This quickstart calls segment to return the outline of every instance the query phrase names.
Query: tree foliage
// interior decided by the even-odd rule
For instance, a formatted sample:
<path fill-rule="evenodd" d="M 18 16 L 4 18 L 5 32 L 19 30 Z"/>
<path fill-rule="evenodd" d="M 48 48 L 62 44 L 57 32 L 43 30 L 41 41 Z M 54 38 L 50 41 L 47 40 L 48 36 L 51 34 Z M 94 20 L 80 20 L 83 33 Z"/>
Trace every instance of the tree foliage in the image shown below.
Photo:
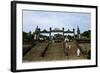
<path fill-rule="evenodd" d="M 31 32 L 26 33 L 28 32 L 23 32 L 23 43 L 28 43 L 32 42 L 33 36 L 31 33 Z"/>
<path fill-rule="evenodd" d="M 90 39 L 91 37 L 91 31 L 89 30 L 87 31 L 86 31 L 81 34 L 82 36 L 87 38 Z"/>

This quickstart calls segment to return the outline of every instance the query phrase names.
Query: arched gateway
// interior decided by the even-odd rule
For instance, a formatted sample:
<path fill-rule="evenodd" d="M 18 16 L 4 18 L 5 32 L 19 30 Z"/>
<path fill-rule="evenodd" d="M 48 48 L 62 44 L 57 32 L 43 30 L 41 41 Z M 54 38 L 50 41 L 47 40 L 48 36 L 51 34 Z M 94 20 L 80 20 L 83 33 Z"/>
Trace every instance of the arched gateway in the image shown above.
<path fill-rule="evenodd" d="M 63 27 L 62 30 L 58 29 L 52 29 L 50 26 L 49 31 L 45 30 L 41 31 L 39 27 L 38 29 L 38 25 L 34 33 L 36 35 L 34 36 L 37 41 L 40 37 L 40 34 L 43 33 L 49 34 L 49 38 L 51 41 L 52 36 L 51 38 L 51 33 L 54 33 L 52 32 L 57 33 L 59 32 L 62 33 L 62 36 L 64 40 L 64 35 L 67 33 L 71 34 L 69 33 L 73 34 L 74 39 L 75 37 L 75 31 L 74 27 L 72 31 L 68 29 L 66 32 Z M 80 37 L 79 38 L 80 35 L 80 31 L 78 26 L 77 31 L 77 35 L 79 39 Z"/>

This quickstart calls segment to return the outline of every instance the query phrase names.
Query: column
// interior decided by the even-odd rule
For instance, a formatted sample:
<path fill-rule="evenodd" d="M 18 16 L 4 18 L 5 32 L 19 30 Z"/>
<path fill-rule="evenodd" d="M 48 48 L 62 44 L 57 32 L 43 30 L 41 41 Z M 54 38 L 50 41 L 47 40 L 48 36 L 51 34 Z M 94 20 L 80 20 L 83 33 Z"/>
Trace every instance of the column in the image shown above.
<path fill-rule="evenodd" d="M 75 29 L 73 27 L 73 35 L 75 39 Z"/>
<path fill-rule="evenodd" d="M 52 30 L 50 26 L 49 38 L 51 41 L 51 30 Z"/>
<path fill-rule="evenodd" d="M 63 34 L 63 41 L 64 39 L 64 28 L 62 28 Z"/>

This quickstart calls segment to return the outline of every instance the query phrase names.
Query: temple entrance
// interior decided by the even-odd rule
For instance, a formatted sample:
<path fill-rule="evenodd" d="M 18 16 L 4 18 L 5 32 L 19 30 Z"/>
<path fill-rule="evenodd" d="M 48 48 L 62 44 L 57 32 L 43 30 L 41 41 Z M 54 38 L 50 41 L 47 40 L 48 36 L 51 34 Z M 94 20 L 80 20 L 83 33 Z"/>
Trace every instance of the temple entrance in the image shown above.
<path fill-rule="evenodd" d="M 41 31 L 40 28 L 37 27 L 35 32 L 36 38 L 35 40 L 39 40 L 40 36 L 41 38 L 40 34 L 45 34 L 43 33 L 48 34 L 49 34 L 48 38 L 49 36 L 49 41 L 52 41 L 54 39 L 55 40 L 59 39 L 58 40 L 62 39 L 62 40 L 66 39 L 64 38 L 68 36 L 64 35 L 67 33 L 68 34 L 74 34 L 72 35 L 74 39 L 75 35 L 75 29 L 72 30 L 72 31 L 68 29 L 66 32 L 63 27 L 62 30 L 58 28 L 52 29 L 50 26 L 49 31 L 45 30 Z M 53 36 L 52 34 L 53 32 Z M 54 33 L 55 33 L 55 34 L 54 35 Z"/>

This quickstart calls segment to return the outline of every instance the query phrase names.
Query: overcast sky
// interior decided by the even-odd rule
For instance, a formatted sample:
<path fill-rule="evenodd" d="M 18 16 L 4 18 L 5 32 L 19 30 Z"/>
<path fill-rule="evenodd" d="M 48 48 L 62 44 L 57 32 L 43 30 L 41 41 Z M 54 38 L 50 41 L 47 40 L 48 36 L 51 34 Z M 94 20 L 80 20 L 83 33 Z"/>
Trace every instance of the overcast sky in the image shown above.
<path fill-rule="evenodd" d="M 34 32 L 37 26 L 42 30 L 44 29 L 49 30 L 50 27 L 53 29 L 57 28 L 62 29 L 63 26 L 65 30 L 69 30 L 68 29 L 72 30 L 74 27 L 76 31 L 78 25 L 79 27 L 81 32 L 83 32 L 87 30 L 90 30 L 91 25 L 90 21 L 91 23 L 91 14 L 89 13 L 82 13 L 68 12 L 61 12 L 47 11 L 37 11 L 27 10 L 23 10 L 23 31 L 26 32 L 30 32 L 28 31 Z"/>

